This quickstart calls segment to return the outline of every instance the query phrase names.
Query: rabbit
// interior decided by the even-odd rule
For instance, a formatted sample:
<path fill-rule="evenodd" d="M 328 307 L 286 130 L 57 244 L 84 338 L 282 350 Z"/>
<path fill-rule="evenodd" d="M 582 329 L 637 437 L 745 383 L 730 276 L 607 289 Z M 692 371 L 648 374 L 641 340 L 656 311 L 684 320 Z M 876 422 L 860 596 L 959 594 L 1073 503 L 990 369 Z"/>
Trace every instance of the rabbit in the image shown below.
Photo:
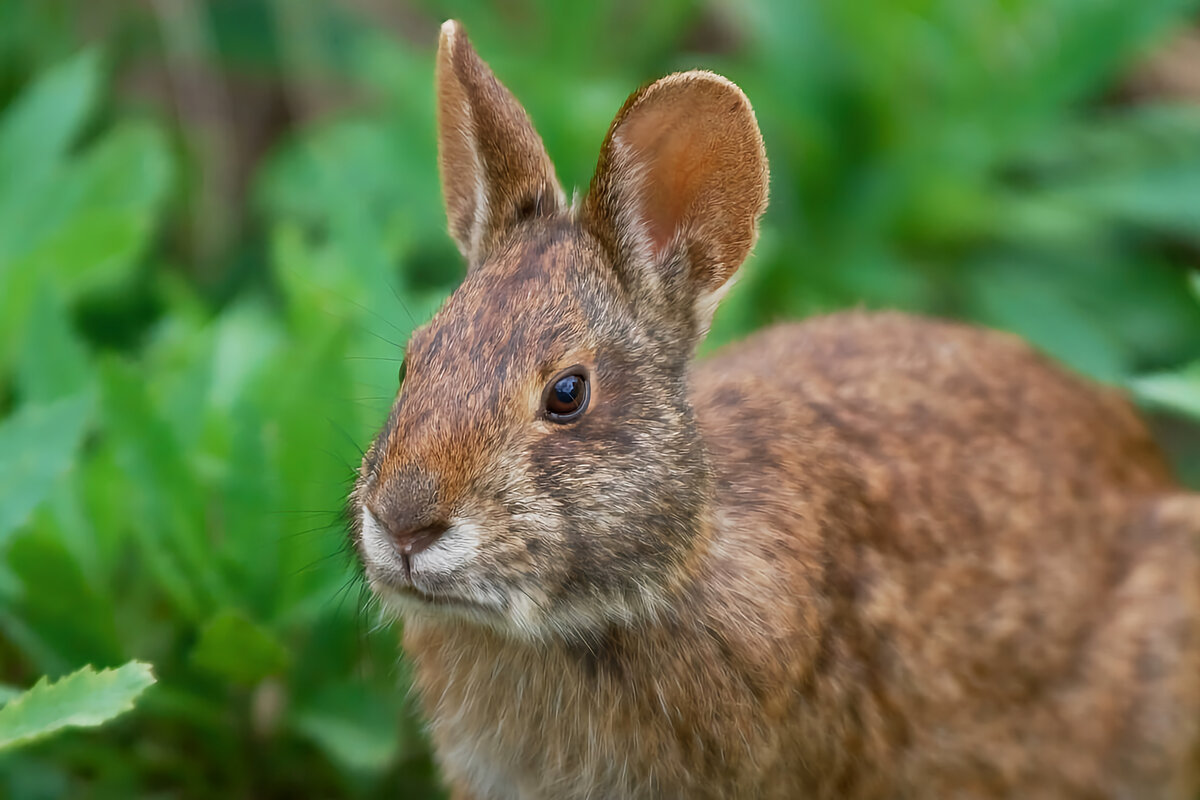
<path fill-rule="evenodd" d="M 458 22 L 441 28 L 436 68 L 438 156 L 450 231 L 469 267 L 462 284 L 428 324 L 412 333 L 391 415 L 365 455 L 350 499 L 351 537 L 374 595 L 403 622 L 403 649 L 452 798 L 1196 798 L 1200 780 L 1200 497 L 1180 489 L 1142 421 L 1123 396 L 1067 372 L 1011 335 L 897 313 L 848 312 L 776 325 L 693 364 L 719 299 L 754 244 L 768 193 L 768 163 L 752 106 L 737 85 L 709 71 L 674 73 L 635 92 L 615 116 L 585 197 L 569 204 L 529 116 L 475 52 Z"/>

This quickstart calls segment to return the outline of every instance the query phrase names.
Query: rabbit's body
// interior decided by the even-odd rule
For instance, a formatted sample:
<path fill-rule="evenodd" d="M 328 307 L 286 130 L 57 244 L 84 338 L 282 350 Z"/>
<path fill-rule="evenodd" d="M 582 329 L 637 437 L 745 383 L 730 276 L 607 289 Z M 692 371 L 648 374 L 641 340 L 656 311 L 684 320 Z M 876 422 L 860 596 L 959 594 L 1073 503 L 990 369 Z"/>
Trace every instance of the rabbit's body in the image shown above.
<path fill-rule="evenodd" d="M 1125 401 L 1065 374 L 1010 337 L 897 315 L 843 314 L 765 332 L 699 365 L 692 394 L 716 485 L 711 540 L 694 578 L 655 619 L 632 628 L 616 626 L 577 642 L 529 642 L 470 624 L 409 618 L 404 635 L 445 768 L 490 798 L 1193 797 L 1200 715 L 1200 502 L 1174 492 L 1154 445 Z"/>
<path fill-rule="evenodd" d="M 404 641 L 443 769 L 457 797 L 479 800 L 601 798 L 1193 797 L 1200 785 L 1200 499 L 1176 490 L 1157 450 L 1126 401 L 1055 367 L 1009 336 L 897 315 L 846 314 L 770 329 L 692 368 L 691 357 L 729 280 L 751 248 L 768 187 L 765 151 L 748 100 L 727 80 L 703 71 L 672 75 L 636 92 L 616 116 L 587 196 L 570 208 L 523 109 L 477 57 L 456 25 L 446 23 L 438 59 L 439 149 L 450 229 L 470 265 L 463 284 L 406 348 L 407 373 L 386 424 L 365 457 L 351 503 L 354 539 L 373 590 L 405 619 Z"/>

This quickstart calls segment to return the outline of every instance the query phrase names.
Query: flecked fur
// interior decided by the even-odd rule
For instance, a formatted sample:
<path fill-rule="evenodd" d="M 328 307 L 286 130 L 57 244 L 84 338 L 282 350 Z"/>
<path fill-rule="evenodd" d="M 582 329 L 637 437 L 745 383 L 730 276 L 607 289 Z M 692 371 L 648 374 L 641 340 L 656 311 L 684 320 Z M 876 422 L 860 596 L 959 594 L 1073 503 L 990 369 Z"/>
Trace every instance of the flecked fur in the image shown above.
<path fill-rule="evenodd" d="M 372 588 L 404 618 L 404 645 L 454 798 L 1195 798 L 1200 783 L 1200 499 L 1178 487 L 1128 401 L 1063 370 L 1011 336 L 897 314 L 844 313 L 768 329 L 696 365 L 691 360 L 713 302 L 748 252 L 766 200 L 767 166 L 753 112 L 738 88 L 709 72 L 671 76 L 634 94 L 613 123 L 590 191 L 577 209 L 567 209 L 536 132 L 454 23 L 446 23 L 439 58 L 441 157 L 451 229 L 472 266 L 464 284 L 409 344 L 407 377 L 384 428 L 366 456 L 351 503 L 355 538 Z M 581 419 L 561 426 L 540 413 L 546 382 L 571 364 L 587 369 L 593 395 Z M 446 533 L 402 568 L 391 538 L 436 522 Z"/>

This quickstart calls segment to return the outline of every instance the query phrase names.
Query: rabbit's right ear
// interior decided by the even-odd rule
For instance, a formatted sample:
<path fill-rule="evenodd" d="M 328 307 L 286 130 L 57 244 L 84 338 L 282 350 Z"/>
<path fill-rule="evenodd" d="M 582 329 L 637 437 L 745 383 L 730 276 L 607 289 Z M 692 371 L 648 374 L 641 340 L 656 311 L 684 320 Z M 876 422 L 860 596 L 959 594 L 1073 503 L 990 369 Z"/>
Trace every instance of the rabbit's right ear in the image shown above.
<path fill-rule="evenodd" d="M 531 216 L 559 214 L 565 207 L 565 198 L 547 154 L 524 109 L 474 51 L 460 23 L 450 20 L 442 25 L 436 67 L 436 77 L 439 166 L 450 232 L 473 270 L 518 222 Z"/>

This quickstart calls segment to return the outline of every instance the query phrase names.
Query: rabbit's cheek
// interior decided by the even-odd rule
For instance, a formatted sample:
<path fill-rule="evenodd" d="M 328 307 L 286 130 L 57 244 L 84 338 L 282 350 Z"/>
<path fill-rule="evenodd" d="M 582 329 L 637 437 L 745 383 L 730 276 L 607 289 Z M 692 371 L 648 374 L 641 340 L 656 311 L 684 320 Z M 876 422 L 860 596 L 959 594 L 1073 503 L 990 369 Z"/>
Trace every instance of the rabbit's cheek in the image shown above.
<path fill-rule="evenodd" d="M 427 548 L 411 556 L 410 578 L 413 585 L 421 591 L 432 593 L 465 594 L 464 587 L 460 586 L 462 576 L 470 572 L 479 560 L 482 538 L 482 532 L 477 525 L 467 520 L 455 520 L 439 539 Z"/>

